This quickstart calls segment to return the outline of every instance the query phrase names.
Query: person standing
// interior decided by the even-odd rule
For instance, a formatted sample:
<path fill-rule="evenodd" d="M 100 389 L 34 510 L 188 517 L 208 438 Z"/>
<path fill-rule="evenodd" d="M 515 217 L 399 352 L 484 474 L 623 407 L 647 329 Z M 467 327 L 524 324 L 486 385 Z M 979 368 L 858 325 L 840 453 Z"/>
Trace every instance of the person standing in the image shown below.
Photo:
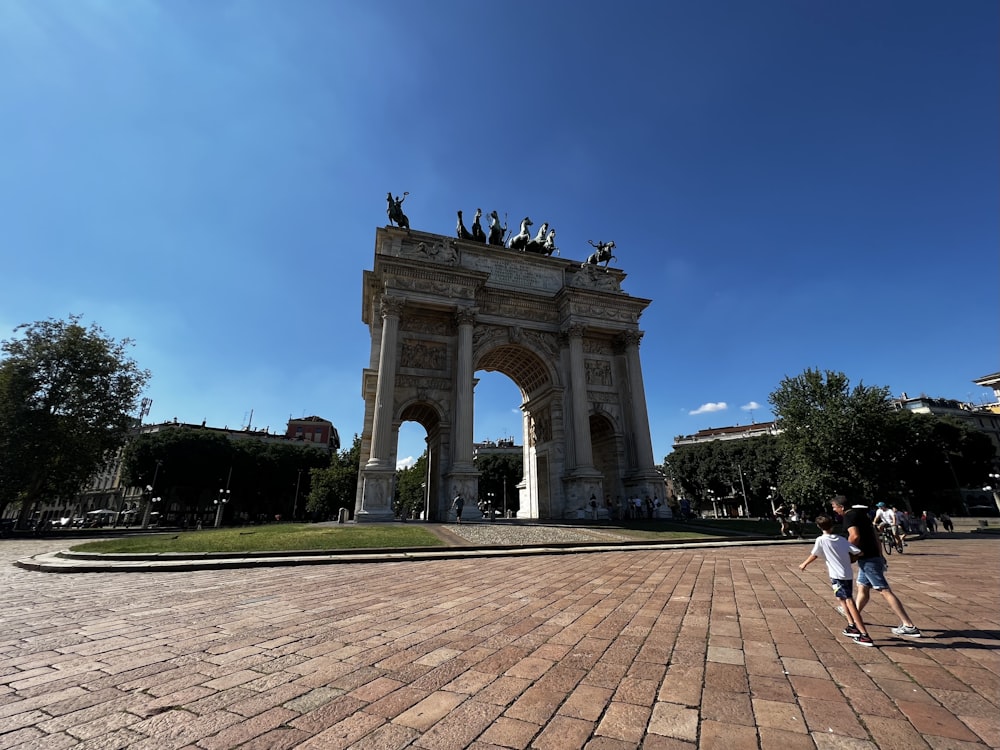
<path fill-rule="evenodd" d="M 858 645 L 870 647 L 874 646 L 859 611 L 852 598 L 853 575 L 852 570 L 852 558 L 860 555 L 861 550 L 849 543 L 847 539 L 834 533 L 832 518 L 821 514 L 816 519 L 816 523 L 823 533 L 816 539 L 810 554 L 798 568 L 803 571 L 817 559 L 823 559 L 826 563 L 829 576 L 835 599 L 839 601 L 846 614 L 848 625 L 843 631 L 843 635 L 853 638 Z"/>
<path fill-rule="evenodd" d="M 892 628 L 892 632 L 896 635 L 914 638 L 920 638 L 922 634 L 909 617 L 902 603 L 891 589 L 885 576 L 886 562 L 882 555 L 874 526 L 868 514 L 868 508 L 863 504 L 855 504 L 848 508 L 846 498 L 842 495 L 832 498 L 831 505 L 834 512 L 842 515 L 844 519 L 843 524 L 848 536 L 848 541 L 862 552 L 858 562 L 857 591 L 855 595 L 855 603 L 859 616 L 868 602 L 872 588 L 880 594 L 901 622 L 899 627 Z M 842 614 L 848 614 L 845 609 Z"/>
<path fill-rule="evenodd" d="M 458 524 L 461 524 L 462 520 L 462 514 L 465 502 L 460 492 L 453 500 L 452 506 L 456 512 L 456 519 Z"/>

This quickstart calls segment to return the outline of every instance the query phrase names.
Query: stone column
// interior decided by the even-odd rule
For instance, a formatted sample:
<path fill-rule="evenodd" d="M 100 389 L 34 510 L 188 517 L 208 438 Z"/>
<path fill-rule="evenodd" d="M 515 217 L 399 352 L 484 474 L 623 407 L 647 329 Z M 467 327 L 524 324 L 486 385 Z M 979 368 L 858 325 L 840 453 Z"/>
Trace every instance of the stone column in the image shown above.
<path fill-rule="evenodd" d="M 391 468 L 391 448 L 393 408 L 397 364 L 397 343 L 399 323 L 404 303 L 402 298 L 384 295 L 381 299 L 382 330 L 371 443 L 371 454 L 366 466 L 373 468 Z"/>
<path fill-rule="evenodd" d="M 650 470 L 655 468 L 644 386 L 639 355 L 639 346 L 643 333 L 639 331 L 627 331 L 621 335 L 626 357 L 630 391 L 632 395 L 631 404 L 631 421 L 634 433 L 637 466 L 640 471 Z"/>
<path fill-rule="evenodd" d="M 592 445 L 589 422 L 589 409 L 587 395 L 587 385 L 582 342 L 586 327 L 580 324 L 572 324 L 563 331 L 568 339 L 570 358 L 570 379 L 572 391 L 573 423 L 575 451 L 575 471 L 593 470 Z"/>
<path fill-rule="evenodd" d="M 473 329 L 477 310 L 473 308 L 460 308 L 457 312 L 455 318 L 458 325 L 458 345 L 455 381 L 456 395 L 455 430 L 453 471 L 474 471 L 473 460 L 474 382 L 473 361 Z"/>

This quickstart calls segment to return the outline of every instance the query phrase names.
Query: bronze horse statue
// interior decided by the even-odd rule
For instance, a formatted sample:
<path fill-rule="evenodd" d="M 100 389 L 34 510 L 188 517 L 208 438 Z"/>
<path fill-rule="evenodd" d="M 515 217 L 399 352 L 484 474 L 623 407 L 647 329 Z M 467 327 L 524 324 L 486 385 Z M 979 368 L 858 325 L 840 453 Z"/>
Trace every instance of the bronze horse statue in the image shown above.
<path fill-rule="evenodd" d="M 524 249 L 525 252 L 541 254 L 551 254 L 546 249 L 546 238 L 549 230 L 549 226 L 548 222 L 544 222 L 540 227 L 534 239 L 528 241 Z"/>
<path fill-rule="evenodd" d="M 391 192 L 387 193 L 387 215 L 391 226 L 394 223 L 400 227 L 409 230 L 410 228 L 408 219 L 402 210 L 402 204 L 409 191 L 405 191 L 402 197 L 397 196 L 394 200 Z"/>
<path fill-rule="evenodd" d="M 481 224 L 482 210 L 477 208 L 472 227 L 472 237 L 473 241 L 485 244 L 487 238 Z"/>
<path fill-rule="evenodd" d="M 486 236 L 481 225 L 481 219 L 482 213 L 481 209 L 477 209 L 471 232 L 466 229 L 463 219 L 463 212 L 459 209 L 457 213 L 456 236 L 460 239 L 482 243 L 486 243 Z"/>
<path fill-rule="evenodd" d="M 497 211 L 490 211 L 489 218 L 489 226 L 488 245 L 503 246 L 505 235 L 507 231 L 507 227 L 506 222 L 501 226 Z"/>
<path fill-rule="evenodd" d="M 605 268 L 607 268 L 611 259 L 617 259 L 611 252 L 616 246 L 613 240 L 607 243 L 600 241 L 595 245 L 592 241 L 588 240 L 588 242 L 591 246 L 596 248 L 596 252 L 591 254 L 582 266 L 589 265 L 597 265 L 602 262 L 605 264 Z"/>
<path fill-rule="evenodd" d="M 529 228 L 533 223 L 528 216 L 522 220 L 520 227 L 520 233 L 511 238 L 508 246 L 510 250 L 525 251 L 531 239 Z"/>

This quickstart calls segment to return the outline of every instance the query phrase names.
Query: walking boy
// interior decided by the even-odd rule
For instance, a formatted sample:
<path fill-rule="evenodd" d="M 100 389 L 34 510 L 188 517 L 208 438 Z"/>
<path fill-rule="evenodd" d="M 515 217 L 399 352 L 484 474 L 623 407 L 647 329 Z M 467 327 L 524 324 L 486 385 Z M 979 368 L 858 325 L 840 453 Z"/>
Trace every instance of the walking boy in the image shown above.
<path fill-rule="evenodd" d="M 825 560 L 834 595 L 839 604 L 844 607 L 849 625 L 844 629 L 843 634 L 852 638 L 859 645 L 869 647 L 874 646 L 852 597 L 853 575 L 851 565 L 853 555 L 860 555 L 861 550 L 854 546 L 845 538 L 833 533 L 833 521 L 829 516 L 821 515 L 816 518 L 816 523 L 823 533 L 817 538 L 810 554 L 799 567 L 803 571 L 815 560 L 821 558 Z"/>

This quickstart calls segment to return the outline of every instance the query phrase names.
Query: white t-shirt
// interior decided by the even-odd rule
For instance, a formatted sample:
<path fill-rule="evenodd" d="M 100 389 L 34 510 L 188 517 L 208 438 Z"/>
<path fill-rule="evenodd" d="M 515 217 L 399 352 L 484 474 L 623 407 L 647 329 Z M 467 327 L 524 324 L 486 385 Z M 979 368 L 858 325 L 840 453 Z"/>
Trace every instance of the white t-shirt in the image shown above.
<path fill-rule="evenodd" d="M 860 554 L 860 550 L 849 542 L 846 538 L 835 534 L 823 534 L 816 539 L 811 554 L 826 561 L 828 571 L 830 579 L 845 580 L 853 578 L 850 557 L 851 553 Z"/>

